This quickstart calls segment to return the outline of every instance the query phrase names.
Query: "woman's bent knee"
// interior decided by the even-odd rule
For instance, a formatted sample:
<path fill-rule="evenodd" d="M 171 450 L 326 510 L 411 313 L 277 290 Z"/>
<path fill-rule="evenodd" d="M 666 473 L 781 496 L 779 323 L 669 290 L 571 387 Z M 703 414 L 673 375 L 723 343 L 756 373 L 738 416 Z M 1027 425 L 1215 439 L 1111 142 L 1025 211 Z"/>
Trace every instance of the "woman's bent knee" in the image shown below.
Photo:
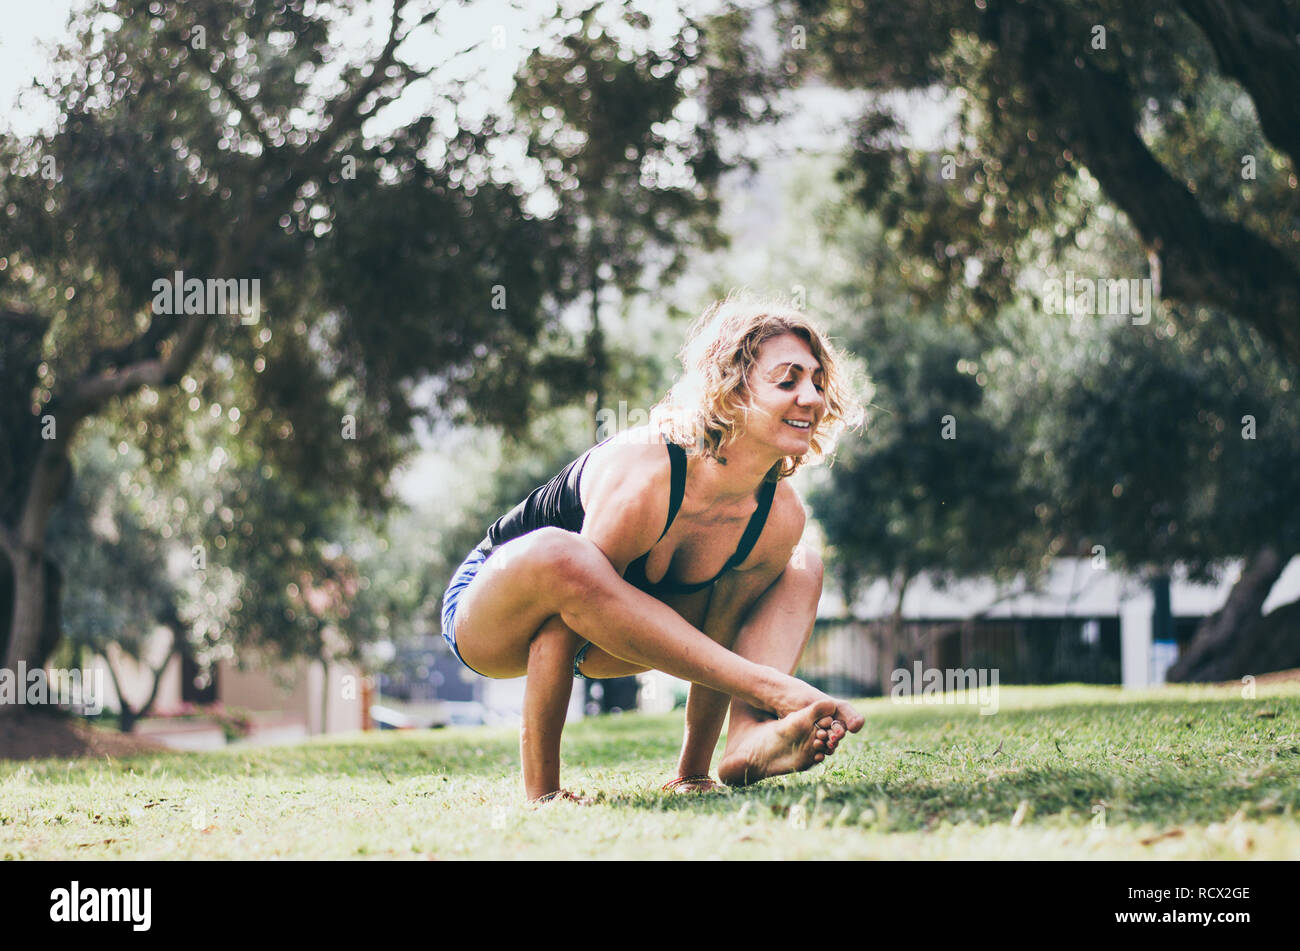
<path fill-rule="evenodd" d="M 579 535 L 559 528 L 546 527 L 529 534 L 530 545 L 525 556 L 531 571 L 535 573 L 539 589 L 557 596 L 562 605 L 582 602 L 608 583 L 614 575 L 612 565 L 595 544 Z"/>

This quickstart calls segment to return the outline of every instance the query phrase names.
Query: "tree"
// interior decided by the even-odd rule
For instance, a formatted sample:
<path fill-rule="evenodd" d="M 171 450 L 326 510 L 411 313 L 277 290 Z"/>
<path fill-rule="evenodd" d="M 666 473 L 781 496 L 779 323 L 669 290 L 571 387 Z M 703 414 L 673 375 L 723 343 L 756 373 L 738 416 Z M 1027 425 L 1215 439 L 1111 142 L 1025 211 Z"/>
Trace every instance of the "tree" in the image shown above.
<path fill-rule="evenodd" d="M 65 572 L 61 633 L 74 653 L 87 649 L 103 656 L 118 688 L 124 732 L 149 712 L 168 661 L 177 651 L 205 668 L 219 659 L 246 662 L 252 647 L 263 657 L 309 656 L 325 663 L 358 657 L 360 647 L 375 635 L 374 625 L 350 624 L 360 591 L 371 583 L 344 545 L 367 519 L 354 503 L 276 475 L 254 445 L 231 438 L 229 416 L 208 411 L 217 404 L 204 403 L 187 423 L 185 451 L 166 456 L 171 465 L 152 467 L 141 448 L 113 438 L 113 420 L 90 420 L 72 454 L 73 472 L 69 495 L 52 520 L 48 549 Z M 114 651 L 119 651 L 151 667 L 153 689 L 138 705 L 123 691 Z M 169 631 L 169 646 L 161 661 L 147 657 L 160 627 Z"/>
<path fill-rule="evenodd" d="M 1206 3 L 1199 0 L 1136 5 L 1107 0 L 1038 4 L 999 0 L 933 0 L 904 6 L 855 0 L 802 0 L 778 5 L 784 24 L 801 23 L 807 32 L 806 49 L 787 49 L 783 68 L 796 77 L 821 76 L 847 87 L 881 93 L 944 89 L 956 111 L 954 129 L 929 163 L 904 146 L 897 98 L 877 97 L 858 129 L 855 165 L 861 176 L 860 198 L 883 210 L 894 233 L 934 264 L 939 291 L 960 284 L 977 264 L 974 299 L 990 311 L 1011 295 L 1026 258 L 1017 250 L 1036 228 L 1068 241 L 1099 205 L 1059 209 L 1083 173 L 1123 212 L 1146 252 L 1161 296 L 1181 314 L 1208 306 L 1249 324 L 1293 361 L 1300 362 L 1300 276 L 1296 129 L 1300 127 L 1300 9 L 1291 1 Z"/>
<path fill-rule="evenodd" d="M 1020 572 L 1036 574 L 1044 548 L 1034 514 L 1042 490 L 1021 478 L 1022 463 L 1012 421 L 987 399 L 995 371 L 986 358 L 996 340 L 968 326 L 950 326 L 938 305 L 917 308 L 907 286 L 905 259 L 885 251 L 879 221 L 848 209 L 828 208 L 818 217 L 826 221 L 826 248 L 818 258 L 836 254 L 853 263 L 840 271 L 848 276 L 827 287 L 843 345 L 867 364 L 874 390 L 870 420 L 861 438 L 846 438 L 808 502 L 824 530 L 831 558 L 847 598 L 852 599 L 862 579 L 888 578 L 894 609 L 888 622 L 877 629 L 879 684 L 889 684 L 891 671 L 918 652 L 921 645 L 903 641 L 902 604 L 910 581 L 924 571 L 939 580 L 991 576 L 1008 579 Z"/>
<path fill-rule="evenodd" d="M 1149 327 L 1115 326 L 1094 328 L 1073 367 L 1034 386 L 1030 402 L 1044 409 L 1032 419 L 1033 474 L 1052 489 L 1044 520 L 1050 531 L 1104 547 L 1106 554 L 1153 578 L 1167 576 L 1176 562 L 1185 565 L 1194 578 L 1213 578 L 1229 557 L 1246 558 L 1243 574 L 1221 610 L 1205 620 L 1170 674 L 1171 679 L 1222 680 L 1260 671 L 1260 660 L 1269 655 L 1289 667 L 1300 663 L 1300 643 L 1262 622 L 1261 607 L 1292 554 L 1300 550 L 1300 518 L 1293 503 L 1300 481 L 1300 375 L 1250 329 L 1208 317 L 1183 330 L 1165 321 Z"/>
<path fill-rule="evenodd" d="M 1249 327 L 1293 364 L 1300 361 L 1300 242 L 1296 128 L 1300 127 L 1300 8 L 1286 0 L 1261 4 L 1177 2 L 1135 6 L 1107 0 L 1036 4 L 999 0 L 937 0 L 904 6 L 855 0 L 799 0 L 776 4 L 782 38 L 793 36 L 776 71 L 797 83 L 817 78 L 873 94 L 857 128 L 845 175 L 864 207 L 879 212 L 891 244 L 921 262 L 910 282 L 918 300 L 940 301 L 953 318 L 989 321 L 1050 276 L 1064 276 L 1057 264 L 1076 244 L 1100 233 L 1137 254 L 1107 259 L 1117 270 L 1087 273 L 1102 279 L 1150 279 L 1164 316 L 1186 331 L 1225 317 Z M 1288 553 L 1239 540 L 1214 532 L 1219 557 L 1248 556 L 1247 568 L 1219 623 L 1221 649 L 1228 619 L 1258 616 L 1258 604 Z M 953 117 L 939 144 L 922 150 L 911 140 L 904 112 L 935 91 Z M 1080 501 L 1112 512 L 1102 523 L 1127 525 L 1114 495 Z M 1206 433 L 1183 432 L 1188 452 L 1205 444 Z M 1159 496 L 1164 507 L 1188 497 L 1176 487 Z M 1187 382 L 1199 372 L 1186 368 L 1164 382 Z M 1161 508 L 1138 521 L 1172 517 L 1173 509 Z M 1277 471 L 1283 489 L 1292 482 Z"/>
<path fill-rule="evenodd" d="M 255 440 L 278 475 L 378 504 L 415 414 L 412 384 L 430 375 L 443 380 L 442 407 L 449 412 L 518 422 L 522 382 L 533 378 L 529 346 L 558 310 L 554 288 L 555 238 L 544 222 L 525 213 L 520 188 L 492 180 L 470 157 L 483 154 L 493 126 L 443 128 L 429 115 L 382 137 L 365 130 L 415 82 L 439 77 L 404 60 L 402 43 L 417 30 L 436 28 L 437 10 L 418 16 L 396 0 L 382 45 L 362 63 L 339 62 L 331 38 L 355 5 L 318 6 L 307 2 L 106 2 L 77 18 L 77 39 L 62 56 L 60 76 L 46 92 L 61 107 L 58 129 L 28 140 L 0 142 L 0 207 L 4 208 L 6 256 L 0 260 L 0 350 L 6 363 L 0 422 L 0 542 L 9 598 L 0 608 L 6 663 L 40 662 L 56 633 L 46 528 L 67 487 L 71 446 L 86 421 L 110 411 L 145 427 L 145 441 L 177 451 L 185 440 L 184 415 L 219 365 L 241 379 L 244 440 Z M 259 288 L 260 310 L 234 314 L 167 315 L 165 286 L 178 274 Z M 509 306 L 492 310 L 493 289 L 509 282 Z M 462 94 L 457 83 L 441 82 L 450 104 Z"/>
<path fill-rule="evenodd" d="M 751 113 L 751 96 L 761 103 L 766 81 L 756 69 L 735 89 L 707 82 L 756 55 L 744 41 L 741 20 L 727 15 L 702 24 L 675 11 L 683 26 L 667 46 L 656 47 L 650 18 L 625 1 L 620 15 L 608 15 L 611 4 L 597 3 L 561 21 L 562 33 L 551 48 L 538 47 L 521 66 L 511 101 L 521 127 L 527 132 L 527 155 L 537 162 L 551 195 L 565 197 L 559 221 L 573 256 L 562 279 L 568 292 L 587 296 L 590 317 L 583 357 L 575 364 L 553 363 L 556 375 L 569 381 L 569 395 L 586 394 L 594 416 L 604 407 L 612 359 L 601 319 L 603 290 L 610 286 L 625 299 L 644 292 L 643 273 L 653 269 L 653 287 L 673 281 L 687 261 L 687 249 L 717 249 L 725 239 L 716 227 L 718 180 L 735 160 L 723 154 L 718 133 L 729 126 L 765 121 L 771 112 Z M 703 89 L 714 90 L 707 104 L 699 100 Z"/>
<path fill-rule="evenodd" d="M 847 382 L 870 407 L 866 427 L 844 433 L 828 466 L 803 471 L 797 478 L 808 483 L 807 499 L 825 540 L 828 567 L 850 603 L 865 583 L 881 577 L 889 582 L 893 616 L 870 631 L 878 646 L 878 681 L 884 685 L 901 659 L 916 656 L 923 645 L 904 641 L 901 606 L 912 579 L 924 571 L 940 582 L 963 577 L 1037 575 L 1046 545 L 1033 512 L 1043 493 L 1038 486 L 1023 482 L 1014 409 L 1000 398 L 998 353 L 1009 331 L 1000 324 L 951 325 L 943 301 L 926 299 L 915 289 L 925 262 L 891 244 L 879 214 L 865 212 L 835 175 L 838 161 L 834 156 L 798 157 L 778 185 L 782 197 L 764 243 L 752 242 L 741 265 L 751 280 L 756 272 L 824 320 L 834 340 L 847 354 Z M 740 277 L 732 263 L 724 260 L 703 264 L 701 269 L 730 281 Z"/>
<path fill-rule="evenodd" d="M 138 451 L 129 459 L 110 443 L 102 430 L 82 440 L 78 454 L 81 464 L 66 500 L 52 520 L 49 539 L 51 553 L 68 578 L 61 602 L 61 634 L 74 655 L 86 651 L 103 656 L 119 699 L 121 731 L 131 732 L 136 722 L 150 712 L 157 697 L 162 676 L 173 654 L 185 650 L 187 629 L 180 617 L 180 592 L 168 563 L 167 542 L 150 526 L 140 495 L 127 491 L 126 474 L 141 461 Z M 138 700 L 127 695 L 111 646 L 145 666 L 150 674 L 150 692 Z M 166 629 L 170 640 L 160 661 L 150 661 L 150 648 L 159 629 Z"/>

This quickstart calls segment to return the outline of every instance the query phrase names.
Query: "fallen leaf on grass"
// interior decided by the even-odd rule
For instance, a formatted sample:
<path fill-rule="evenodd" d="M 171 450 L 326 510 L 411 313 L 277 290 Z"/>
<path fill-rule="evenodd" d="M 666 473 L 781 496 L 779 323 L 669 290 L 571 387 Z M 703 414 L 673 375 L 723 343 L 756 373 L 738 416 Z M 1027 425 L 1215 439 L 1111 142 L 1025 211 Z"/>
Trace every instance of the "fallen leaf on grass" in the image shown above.
<path fill-rule="evenodd" d="M 1182 837 L 1184 834 L 1183 830 L 1175 828 L 1151 837 L 1140 840 L 1141 845 L 1148 846 L 1165 839 Z"/>
<path fill-rule="evenodd" d="M 1276 710 L 1267 710 L 1263 709 L 1256 711 L 1255 718 L 1264 718 L 1269 719 L 1274 718 L 1278 715 Z"/>

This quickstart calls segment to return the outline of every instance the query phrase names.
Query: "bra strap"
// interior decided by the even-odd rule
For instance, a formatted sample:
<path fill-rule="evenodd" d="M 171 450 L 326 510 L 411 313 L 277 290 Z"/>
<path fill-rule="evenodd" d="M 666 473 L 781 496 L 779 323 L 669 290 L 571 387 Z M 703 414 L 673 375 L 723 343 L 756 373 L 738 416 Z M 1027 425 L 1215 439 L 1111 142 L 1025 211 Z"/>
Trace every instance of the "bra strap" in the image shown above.
<path fill-rule="evenodd" d="M 671 484 L 669 509 L 666 526 L 659 539 L 665 536 L 674 521 L 684 498 L 687 459 L 684 449 L 671 441 L 666 440 L 670 457 L 671 469 Z"/>
<path fill-rule="evenodd" d="M 758 505 L 746 528 L 746 530 L 736 551 L 717 577 L 745 561 L 751 553 L 761 534 L 768 516 L 776 487 L 776 482 L 764 482 L 760 494 Z"/>

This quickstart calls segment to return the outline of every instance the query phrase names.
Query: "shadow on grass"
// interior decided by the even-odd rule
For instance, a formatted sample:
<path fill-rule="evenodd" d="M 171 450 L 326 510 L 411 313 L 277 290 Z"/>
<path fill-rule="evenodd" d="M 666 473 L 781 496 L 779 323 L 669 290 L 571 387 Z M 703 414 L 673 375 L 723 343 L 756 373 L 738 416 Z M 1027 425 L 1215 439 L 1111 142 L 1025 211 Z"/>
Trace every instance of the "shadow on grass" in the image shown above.
<path fill-rule="evenodd" d="M 909 706 L 896 709 L 868 703 L 866 728 L 829 763 L 810 772 L 772 779 L 724 796 L 672 797 L 633 794 L 612 800 L 636 808 L 726 815 L 744 807 L 784 816 L 793 806 L 846 815 L 882 831 L 913 831 L 966 822 L 981 825 L 1008 823 L 1024 803 L 1026 824 L 1057 816 L 1081 827 L 1091 822 L 1169 825 L 1226 821 L 1239 811 L 1251 819 L 1300 811 L 1300 695 L 1245 700 L 1234 696 L 1067 703 L 1009 709 L 983 718 L 974 709 L 957 706 Z"/>
<path fill-rule="evenodd" d="M 795 807 L 829 816 L 843 813 L 847 820 L 885 833 L 930 830 L 941 824 L 985 826 L 1012 822 L 1022 802 L 1027 803 L 1024 825 L 1058 816 L 1079 827 L 1099 821 L 1107 825 L 1148 823 L 1162 827 L 1227 821 L 1239 812 L 1253 820 L 1300 810 L 1300 797 L 1294 779 L 1275 778 L 1259 785 L 1224 787 L 1219 777 L 1169 776 L 1134 781 L 1097 769 L 1065 767 L 1029 770 L 991 784 L 968 780 L 899 782 L 882 788 L 882 783 L 827 779 L 801 783 L 771 780 L 722 795 L 681 796 L 629 795 L 610 797 L 610 804 L 650 810 L 719 816 L 733 815 L 746 804 L 759 815 L 787 817 Z"/>

